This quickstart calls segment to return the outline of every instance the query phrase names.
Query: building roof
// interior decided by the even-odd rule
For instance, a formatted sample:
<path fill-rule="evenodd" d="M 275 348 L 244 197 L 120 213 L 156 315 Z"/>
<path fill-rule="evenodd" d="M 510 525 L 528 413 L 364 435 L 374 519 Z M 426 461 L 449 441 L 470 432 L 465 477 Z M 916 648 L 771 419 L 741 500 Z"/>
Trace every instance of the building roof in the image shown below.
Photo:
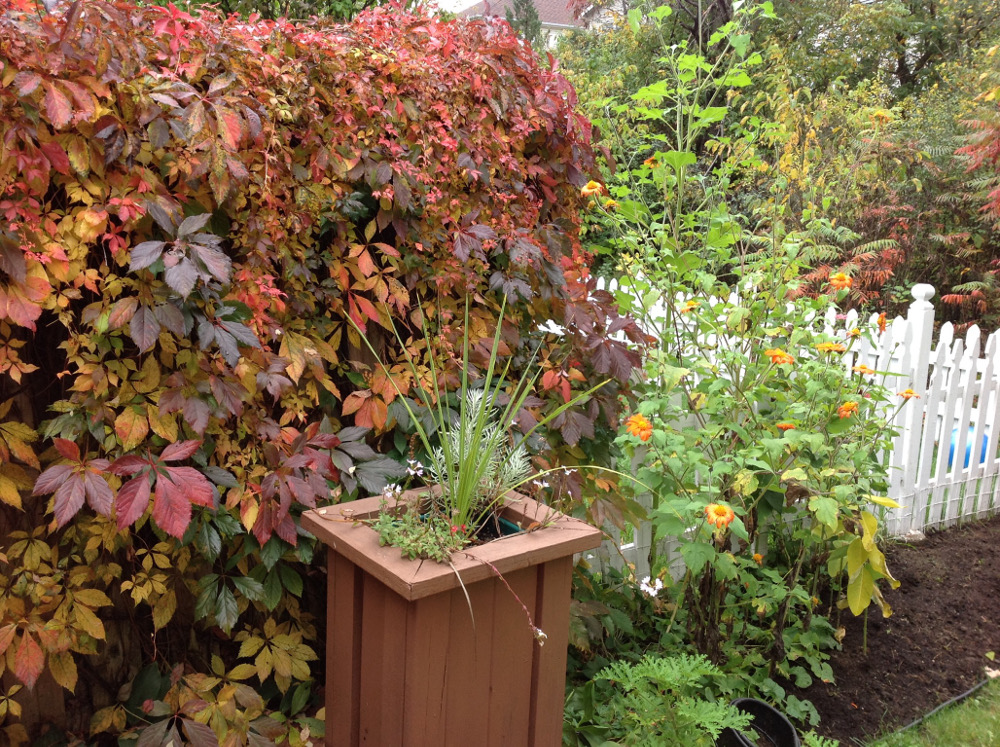
<path fill-rule="evenodd" d="M 574 17 L 574 13 L 568 6 L 568 0 L 534 0 L 535 7 L 538 13 L 540 21 L 545 25 L 569 26 L 582 28 L 587 25 L 585 20 Z M 512 0 L 484 0 L 456 13 L 461 17 L 493 17 L 506 18 L 506 14 L 509 7 L 512 11 Z"/>

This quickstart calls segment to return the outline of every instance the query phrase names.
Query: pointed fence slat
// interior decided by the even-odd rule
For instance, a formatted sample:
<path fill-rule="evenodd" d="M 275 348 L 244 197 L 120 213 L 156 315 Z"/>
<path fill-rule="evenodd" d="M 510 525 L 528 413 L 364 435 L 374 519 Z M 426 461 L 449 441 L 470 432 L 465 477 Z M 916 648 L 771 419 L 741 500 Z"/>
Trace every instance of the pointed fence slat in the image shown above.
<path fill-rule="evenodd" d="M 951 323 L 941 325 L 936 346 L 933 340 L 934 308 L 930 301 L 935 289 L 920 285 L 913 287 L 914 301 L 906 316 L 891 320 L 883 334 L 874 333 L 875 343 L 864 336 L 843 358 L 848 370 L 860 364 L 873 368 L 891 395 L 911 388 L 918 396 L 897 407 L 903 401 L 893 395 L 885 413 L 897 434 L 884 458 L 889 470 L 889 497 L 903 505 L 901 509 L 878 511 L 889 534 L 899 536 L 908 532 L 950 526 L 970 518 L 985 518 L 1000 511 L 1000 333 L 992 333 L 984 343 L 981 330 L 973 325 L 962 339 L 956 337 Z M 587 557 L 598 567 L 630 565 L 638 578 L 649 574 L 650 526 L 643 524 L 631 531 L 631 540 L 623 544 L 618 530 L 608 532 L 614 541 Z M 877 331 L 877 314 L 863 321 L 853 309 L 843 316 L 831 307 L 822 317 L 806 320 L 820 324 L 827 333 L 842 339 L 845 332 L 862 326 Z M 676 573 L 683 570 L 676 539 L 659 540 L 659 557 L 666 557 Z M 666 302 L 658 299 L 649 306 L 659 327 L 666 315 Z M 632 282 L 612 283 L 606 289 L 629 293 Z M 678 308 L 686 299 L 679 297 L 674 302 Z M 734 294 L 729 303 L 739 302 Z"/>

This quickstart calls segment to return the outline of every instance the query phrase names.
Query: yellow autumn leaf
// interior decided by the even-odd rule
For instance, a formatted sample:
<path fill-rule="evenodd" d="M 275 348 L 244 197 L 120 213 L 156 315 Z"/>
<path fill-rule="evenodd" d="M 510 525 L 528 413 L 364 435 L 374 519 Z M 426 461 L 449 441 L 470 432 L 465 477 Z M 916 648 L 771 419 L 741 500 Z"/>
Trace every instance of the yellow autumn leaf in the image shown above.
<path fill-rule="evenodd" d="M 115 419 L 115 431 L 123 450 L 128 451 L 134 449 L 144 441 L 149 431 L 149 424 L 145 411 L 140 411 L 132 407 L 128 407 Z"/>
<path fill-rule="evenodd" d="M 59 685 L 71 692 L 74 692 L 78 676 L 75 660 L 69 651 L 50 654 L 48 660 L 48 668 L 53 677 Z"/>
<path fill-rule="evenodd" d="M 101 640 L 105 640 L 105 630 L 103 624 L 97 617 L 91 609 L 83 605 L 75 605 L 73 609 L 76 619 L 76 627 L 96 639 Z"/>
<path fill-rule="evenodd" d="M 10 479 L 0 474 L 0 501 L 15 508 L 20 509 L 22 508 L 21 496 L 15 483 Z"/>
<path fill-rule="evenodd" d="M 901 508 L 902 506 L 894 500 L 884 496 L 868 495 L 867 498 L 870 502 L 889 508 Z"/>
<path fill-rule="evenodd" d="M 95 608 L 105 606 L 110 606 L 112 603 L 108 596 L 103 592 L 97 589 L 81 589 L 73 593 L 74 600 L 79 603 L 91 608 Z"/>
<path fill-rule="evenodd" d="M 173 414 L 162 414 L 156 406 L 147 406 L 147 417 L 150 428 L 155 434 L 172 443 L 178 440 L 179 433 L 176 418 Z"/>
<path fill-rule="evenodd" d="M 254 665 L 247 663 L 241 663 L 228 672 L 228 679 L 238 681 L 246 679 L 254 675 L 258 671 Z"/>
<path fill-rule="evenodd" d="M 153 607 L 152 616 L 155 630 L 159 630 L 165 627 L 171 620 L 176 610 L 177 604 L 176 594 L 173 590 L 169 590 L 161 595 Z"/>
<path fill-rule="evenodd" d="M 39 468 L 40 464 L 34 452 L 27 444 L 36 441 L 38 437 L 37 433 L 25 424 L 15 421 L 8 421 L 0 424 L 0 436 L 6 443 L 12 455 L 21 461 L 37 469 Z"/>
<path fill-rule="evenodd" d="M 255 659 L 255 667 L 257 671 L 259 679 L 262 681 L 268 677 L 271 673 L 273 668 L 272 660 L 272 654 L 270 648 L 264 647 Z"/>

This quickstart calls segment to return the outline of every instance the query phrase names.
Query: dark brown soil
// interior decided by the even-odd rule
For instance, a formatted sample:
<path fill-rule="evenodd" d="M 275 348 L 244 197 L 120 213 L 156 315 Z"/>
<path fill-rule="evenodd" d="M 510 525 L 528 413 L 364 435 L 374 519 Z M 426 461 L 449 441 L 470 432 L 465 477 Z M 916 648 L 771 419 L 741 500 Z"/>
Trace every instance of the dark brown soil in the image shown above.
<path fill-rule="evenodd" d="M 818 683 L 802 694 L 813 702 L 821 715 L 820 734 L 839 739 L 844 747 L 860 744 L 906 725 L 984 680 L 985 666 L 1000 667 L 984 655 L 995 651 L 1000 660 L 1000 517 L 934 533 L 918 544 L 890 546 L 887 552 L 889 569 L 901 583 L 900 588 L 885 595 L 894 613 L 885 620 L 874 604 L 868 612 L 867 653 L 863 652 L 864 622 L 845 611 L 839 622 L 847 629 L 842 648 L 832 660 L 836 683 L 829 685 Z"/>

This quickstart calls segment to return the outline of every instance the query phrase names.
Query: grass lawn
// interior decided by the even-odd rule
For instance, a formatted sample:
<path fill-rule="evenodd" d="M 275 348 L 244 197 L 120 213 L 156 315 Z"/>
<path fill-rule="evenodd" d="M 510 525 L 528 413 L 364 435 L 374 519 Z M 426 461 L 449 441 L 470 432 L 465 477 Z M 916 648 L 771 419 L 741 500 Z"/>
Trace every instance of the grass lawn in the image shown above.
<path fill-rule="evenodd" d="M 937 747 L 945 745 L 959 747 L 994 747 L 1000 744 L 1000 680 L 994 680 L 964 701 L 941 711 L 919 725 L 904 732 L 891 735 L 870 745 L 870 747 Z"/>

